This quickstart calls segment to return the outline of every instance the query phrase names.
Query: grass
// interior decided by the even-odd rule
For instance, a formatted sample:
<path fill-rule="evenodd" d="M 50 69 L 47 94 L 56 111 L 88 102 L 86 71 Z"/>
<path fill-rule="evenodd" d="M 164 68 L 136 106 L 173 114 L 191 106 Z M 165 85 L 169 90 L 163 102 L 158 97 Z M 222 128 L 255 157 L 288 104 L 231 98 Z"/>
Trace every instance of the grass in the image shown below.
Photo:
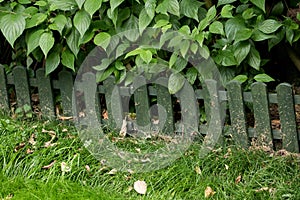
<path fill-rule="evenodd" d="M 159 170 L 143 173 L 122 172 L 110 173 L 112 169 L 94 158 L 83 146 L 74 127 L 55 122 L 17 121 L 3 116 L 0 120 L 0 199 L 154 199 L 204 199 L 204 192 L 209 185 L 215 193 L 210 199 L 300 199 L 300 159 L 295 155 L 290 154 L 283 156 L 272 154 L 268 154 L 260 150 L 244 150 L 231 146 L 226 146 L 216 149 L 202 159 L 198 158 L 200 145 L 197 141 L 185 152 L 183 156 L 167 167 Z M 114 142 L 120 147 L 133 151 L 137 148 L 143 149 L 153 149 L 153 143 L 141 142 L 140 146 L 130 138 Z M 143 195 L 137 193 L 133 188 L 134 182 L 141 179 L 147 183 L 147 193 Z M 69 168 L 62 168 L 63 162 Z M 115 133 L 109 133 L 111 138 Z M 161 146 L 161 141 L 157 141 Z"/>

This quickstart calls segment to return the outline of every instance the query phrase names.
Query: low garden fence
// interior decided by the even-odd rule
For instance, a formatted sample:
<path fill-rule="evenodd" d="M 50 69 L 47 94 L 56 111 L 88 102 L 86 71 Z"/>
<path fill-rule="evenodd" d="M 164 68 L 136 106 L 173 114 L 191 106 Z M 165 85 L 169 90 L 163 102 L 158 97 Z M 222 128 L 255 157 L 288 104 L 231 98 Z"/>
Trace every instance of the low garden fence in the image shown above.
<path fill-rule="evenodd" d="M 68 71 L 61 71 L 57 77 L 46 77 L 43 69 L 38 69 L 35 74 L 34 78 L 29 78 L 27 68 L 19 66 L 14 68 L 11 74 L 6 75 L 4 67 L 0 64 L 0 108 L 5 112 L 10 112 L 12 106 L 10 101 L 9 90 L 13 90 L 16 97 L 16 106 L 21 107 L 27 105 L 32 105 L 32 94 L 33 88 L 38 91 L 39 103 L 39 107 L 43 117 L 51 118 L 55 119 L 57 116 L 55 100 L 57 93 L 60 97 L 60 106 L 62 110 L 60 114 L 67 117 L 71 117 L 75 106 L 72 95 L 80 95 L 85 103 L 84 109 L 88 115 L 88 110 L 96 110 L 100 112 L 96 114 L 101 118 L 103 108 L 100 107 L 105 105 L 108 115 L 108 119 L 99 121 L 108 121 L 112 127 L 118 123 L 125 119 L 125 111 L 128 112 L 124 107 L 124 97 L 129 103 L 131 95 L 133 98 L 136 116 L 136 124 L 143 126 L 152 122 L 149 113 L 151 103 L 150 97 L 156 97 L 157 104 L 162 105 L 166 113 L 162 132 L 174 132 L 178 127 L 174 118 L 174 96 L 170 95 L 167 88 L 161 85 L 145 85 L 146 81 L 141 77 L 138 76 L 131 87 L 119 87 L 115 90 L 114 78 L 110 77 L 102 83 L 97 85 L 94 74 L 90 73 L 85 73 L 81 79 L 85 80 L 76 85 L 75 93 L 73 93 L 74 75 Z M 249 147 L 253 138 L 258 141 L 262 141 L 261 145 L 264 145 L 274 149 L 275 141 L 281 141 L 282 148 L 292 152 L 299 152 L 299 132 L 297 124 L 295 106 L 300 104 L 300 95 L 294 95 L 292 86 L 286 83 L 279 84 L 276 88 L 276 93 L 268 93 L 266 84 L 257 82 L 251 85 L 251 92 L 243 92 L 241 83 L 232 80 L 226 87 L 226 91 L 218 90 L 217 83 L 213 80 L 206 80 L 206 87 L 203 89 L 192 90 L 184 84 L 184 93 L 180 95 L 180 104 L 189 105 L 181 110 L 181 114 L 184 112 L 189 112 L 191 116 L 189 120 L 191 124 L 195 124 L 195 128 L 201 133 L 205 134 L 208 125 L 199 123 L 199 115 L 194 107 L 187 103 L 194 100 L 204 100 L 205 111 L 207 118 L 207 124 L 209 124 L 211 113 L 218 113 L 229 116 L 225 126 L 221 128 L 229 135 L 233 136 L 242 147 Z M 280 128 L 272 129 L 270 111 L 270 104 L 277 104 L 280 121 Z M 250 104 L 253 109 L 254 122 L 252 128 L 247 121 L 246 105 Z M 162 109 L 158 106 L 158 117 L 162 114 Z M 223 112 L 222 105 L 226 107 L 227 113 Z M 208 90 L 210 95 L 205 95 Z M 167 81 L 162 78 L 162 82 Z M 92 97 L 96 101 L 91 101 Z"/>

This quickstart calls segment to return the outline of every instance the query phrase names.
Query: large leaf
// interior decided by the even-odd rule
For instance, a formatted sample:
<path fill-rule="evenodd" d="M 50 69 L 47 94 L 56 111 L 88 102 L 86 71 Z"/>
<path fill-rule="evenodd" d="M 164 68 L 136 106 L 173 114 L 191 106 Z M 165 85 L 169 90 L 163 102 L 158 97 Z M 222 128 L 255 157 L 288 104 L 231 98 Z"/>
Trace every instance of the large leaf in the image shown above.
<path fill-rule="evenodd" d="M 203 3 L 198 2 L 200 1 L 192 0 L 185 0 L 180 2 L 180 10 L 181 14 L 185 15 L 187 17 L 192 18 L 199 22 L 198 16 L 198 12 L 199 8 Z"/>
<path fill-rule="evenodd" d="M 91 23 L 91 18 L 89 14 L 84 10 L 81 10 L 79 11 L 75 14 L 73 22 L 74 22 L 74 25 L 79 32 L 81 36 L 82 37 L 83 37 L 85 33 L 88 29 Z"/>
<path fill-rule="evenodd" d="M 4 36 L 10 44 L 13 47 L 15 40 L 22 34 L 25 29 L 26 21 L 25 22 L 25 17 L 21 14 L 15 14 L 9 13 L 0 18 L 0 28 Z"/>
<path fill-rule="evenodd" d="M 155 15 L 151 16 L 148 15 L 146 10 L 144 9 L 140 12 L 139 19 L 139 30 L 141 34 L 145 29 L 151 22 L 153 18 L 153 17 Z"/>
<path fill-rule="evenodd" d="M 36 14 L 31 17 L 32 18 L 27 18 L 26 23 L 26 29 L 34 27 L 42 23 L 47 19 L 47 15 L 43 13 L 36 13 Z"/>
<path fill-rule="evenodd" d="M 249 53 L 248 58 L 248 64 L 255 69 L 258 70 L 260 69 L 260 66 L 261 60 L 259 52 L 252 46 Z"/>
<path fill-rule="evenodd" d="M 53 19 L 52 18 L 53 22 L 53 23 L 49 25 L 49 28 L 53 30 L 57 30 L 62 36 L 62 32 L 64 28 L 67 23 L 67 19 L 64 15 L 60 14 L 58 15 Z"/>
<path fill-rule="evenodd" d="M 241 30 L 246 28 L 244 19 L 240 17 L 235 17 L 231 19 L 230 19 L 225 22 L 225 31 L 226 37 L 227 37 L 229 41 L 233 41 L 235 38 L 236 34 L 238 30 Z"/>
<path fill-rule="evenodd" d="M 254 30 L 252 35 L 251 38 L 253 41 L 262 41 L 267 40 L 272 38 L 276 38 L 276 35 L 270 34 L 272 35 L 268 34 L 265 34 L 258 30 Z"/>
<path fill-rule="evenodd" d="M 147 15 L 151 18 L 153 18 L 155 14 L 156 2 L 156 0 L 146 0 L 145 3 L 145 8 Z"/>
<path fill-rule="evenodd" d="M 75 57 L 73 53 L 68 49 L 67 49 L 63 51 L 61 55 L 61 63 L 68 68 L 74 71 L 75 71 L 74 65 L 75 59 Z"/>
<path fill-rule="evenodd" d="M 238 65 L 240 65 L 242 61 L 246 58 L 250 51 L 251 46 L 249 42 L 240 42 L 236 45 L 235 46 L 234 51 L 234 55 L 236 59 L 236 60 L 238 63 Z"/>
<path fill-rule="evenodd" d="M 180 16 L 179 8 L 179 4 L 177 0 L 165 0 L 163 1 L 157 6 L 156 11 L 158 13 L 160 13 L 168 15 L 168 13 L 178 16 Z"/>
<path fill-rule="evenodd" d="M 67 38 L 68 39 L 66 39 L 68 46 L 75 56 L 77 56 L 77 55 L 79 51 L 79 43 L 80 35 L 78 31 L 74 28 L 73 28 L 70 34 Z"/>
<path fill-rule="evenodd" d="M 186 77 L 190 84 L 194 84 L 195 80 L 196 81 L 198 73 L 198 70 L 193 67 L 191 68 L 189 68 L 186 73 Z"/>
<path fill-rule="evenodd" d="M 110 38 L 111 38 L 110 34 L 105 32 L 100 32 L 102 33 L 97 34 L 94 39 L 94 44 L 98 45 L 96 46 L 100 46 L 104 49 L 106 49 L 110 42 Z"/>
<path fill-rule="evenodd" d="M 263 73 L 264 74 L 259 74 L 255 76 L 254 75 L 254 80 L 258 81 L 259 82 L 268 82 L 275 81 L 273 78 L 268 75 Z"/>
<path fill-rule="evenodd" d="M 80 9 L 81 9 L 83 4 L 84 4 L 85 0 L 75 0 L 79 8 Z"/>
<path fill-rule="evenodd" d="M 51 48 L 53 47 L 55 40 L 52 34 L 52 31 L 51 33 L 49 32 L 44 32 L 41 36 L 39 41 L 39 45 L 45 56 L 46 58 L 47 56 L 47 55 Z"/>
<path fill-rule="evenodd" d="M 265 0 L 250 0 L 250 2 L 251 2 L 263 11 L 265 12 Z"/>
<path fill-rule="evenodd" d="M 236 32 L 235 41 L 236 42 L 247 40 L 252 36 L 252 30 L 247 28 L 243 28 L 245 29 L 241 29 Z"/>
<path fill-rule="evenodd" d="M 84 5 L 84 9 L 90 14 L 91 17 L 101 6 L 102 2 L 102 0 L 86 0 Z"/>
<path fill-rule="evenodd" d="M 260 24 L 259 23 L 258 29 L 262 32 L 266 34 L 270 34 L 276 32 L 278 28 L 282 26 L 282 24 L 281 24 L 277 21 L 272 19 L 268 19 L 264 21 Z"/>
<path fill-rule="evenodd" d="M 169 78 L 168 83 L 168 89 L 170 93 L 170 94 L 174 94 L 178 92 L 180 90 L 181 90 L 185 82 L 185 77 L 179 73 L 172 73 Z"/>
<path fill-rule="evenodd" d="M 125 0 L 110 0 L 109 3 L 110 1 L 110 5 L 112 12 Z"/>
<path fill-rule="evenodd" d="M 229 4 L 234 2 L 237 0 L 218 0 L 217 8 L 218 7 L 221 5 Z"/>
<path fill-rule="evenodd" d="M 219 34 L 224 35 L 224 28 L 222 23 L 218 21 L 216 21 L 212 23 L 209 27 L 209 32 L 216 34 Z"/>
<path fill-rule="evenodd" d="M 39 46 L 39 41 L 41 36 L 44 31 L 45 30 L 38 29 L 40 30 L 35 30 L 34 32 L 30 32 L 28 36 L 28 40 L 26 41 L 27 45 L 27 56 L 35 49 Z"/>
<path fill-rule="evenodd" d="M 45 71 L 46 75 L 48 75 L 55 70 L 58 66 L 60 62 L 60 59 L 59 52 L 55 51 L 53 52 L 52 52 L 46 60 Z"/>
<path fill-rule="evenodd" d="M 65 11 L 69 11 L 77 7 L 77 3 L 73 0 L 48 0 L 48 1 L 50 5 L 50 11 L 53 11 L 58 9 L 61 10 Z"/>

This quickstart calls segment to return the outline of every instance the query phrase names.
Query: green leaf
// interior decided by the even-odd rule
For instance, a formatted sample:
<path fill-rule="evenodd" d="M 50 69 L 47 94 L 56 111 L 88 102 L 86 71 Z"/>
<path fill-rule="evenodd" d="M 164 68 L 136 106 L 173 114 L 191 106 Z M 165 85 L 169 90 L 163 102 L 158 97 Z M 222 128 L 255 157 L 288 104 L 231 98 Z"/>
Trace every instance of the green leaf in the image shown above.
<path fill-rule="evenodd" d="M 223 50 L 222 50 L 220 54 L 220 55 L 222 58 L 222 66 L 234 66 L 238 64 L 236 60 L 233 52 L 227 49 Z"/>
<path fill-rule="evenodd" d="M 32 18 L 27 18 L 26 21 L 26 29 L 28 29 L 36 26 L 42 23 L 47 19 L 47 15 L 43 13 L 36 13 L 36 14 L 31 17 Z"/>
<path fill-rule="evenodd" d="M 55 40 L 52 34 L 52 31 L 51 33 L 49 32 L 44 32 L 41 36 L 39 41 L 39 45 L 45 56 L 46 58 L 47 56 L 47 55 L 51 48 L 53 47 Z"/>
<path fill-rule="evenodd" d="M 19 0 L 17 1 L 21 4 L 30 4 L 32 2 L 29 0 Z"/>
<path fill-rule="evenodd" d="M 232 79 L 238 81 L 242 83 L 243 83 L 248 80 L 248 77 L 245 75 L 239 75 L 234 78 Z"/>
<path fill-rule="evenodd" d="M 285 35 L 285 32 L 287 32 L 283 29 L 282 29 L 277 33 L 275 33 L 275 36 L 277 36 L 269 40 L 268 41 L 268 50 L 270 51 L 271 49 L 282 41 Z"/>
<path fill-rule="evenodd" d="M 105 51 L 108 46 L 110 42 L 111 37 L 109 33 L 105 32 L 101 32 L 95 36 L 94 40 L 94 44 L 98 46 L 101 46 L 104 50 L 105 48 Z"/>
<path fill-rule="evenodd" d="M 218 7 L 221 5 L 229 4 L 234 2 L 237 0 L 218 0 L 217 8 Z"/>
<path fill-rule="evenodd" d="M 258 70 L 260 69 L 260 64 L 261 60 L 259 52 L 253 47 L 251 47 L 250 50 L 248 57 L 248 64 L 255 69 Z"/>
<path fill-rule="evenodd" d="M 292 45 L 294 36 L 294 31 L 292 29 L 288 28 L 286 28 L 286 37 L 287 41 L 291 44 L 289 45 Z"/>
<path fill-rule="evenodd" d="M 182 57 L 178 56 L 176 60 L 173 67 L 171 68 L 176 72 L 180 72 L 184 69 L 185 69 L 188 63 L 188 61 Z"/>
<path fill-rule="evenodd" d="M 197 68 L 196 70 L 193 66 L 192 68 L 190 68 L 187 70 L 186 77 L 189 82 L 189 83 L 193 85 L 197 78 L 198 73 Z"/>
<path fill-rule="evenodd" d="M 239 65 L 240 65 L 242 61 L 246 58 L 250 51 L 251 46 L 249 42 L 240 42 L 236 45 L 235 46 L 234 51 L 234 55 L 238 64 Z"/>
<path fill-rule="evenodd" d="M 209 32 L 216 34 L 219 34 L 224 35 L 224 30 L 223 30 L 224 28 L 222 23 L 218 21 L 216 21 L 212 23 L 209 27 Z"/>
<path fill-rule="evenodd" d="M 168 20 L 162 19 L 160 21 L 159 19 L 153 27 L 155 28 L 159 28 L 167 25 L 170 23 Z"/>
<path fill-rule="evenodd" d="M 135 56 L 140 54 L 144 52 L 142 51 L 146 51 L 140 48 L 136 48 L 138 49 L 135 49 L 131 51 L 126 54 L 125 59 L 131 56 Z"/>
<path fill-rule="evenodd" d="M 169 68 L 171 68 L 175 63 L 178 58 L 178 54 L 177 54 L 174 52 L 173 52 L 169 60 Z"/>
<path fill-rule="evenodd" d="M 258 29 L 262 32 L 266 34 L 270 34 L 276 32 L 278 28 L 282 26 L 282 24 L 281 24 L 277 21 L 272 19 L 268 19 L 259 24 Z"/>
<path fill-rule="evenodd" d="M 151 16 L 148 15 L 146 10 L 144 9 L 140 12 L 139 17 L 139 30 L 141 34 L 145 29 L 151 22 L 154 16 L 155 15 Z"/>
<path fill-rule="evenodd" d="M 262 10 L 264 13 L 265 11 L 265 0 L 250 0 L 250 2 L 251 2 L 256 6 Z"/>
<path fill-rule="evenodd" d="M 198 49 L 198 45 L 197 44 L 193 42 L 190 46 L 190 50 L 195 54 L 197 53 Z"/>
<path fill-rule="evenodd" d="M 189 40 L 183 40 L 182 44 L 181 45 L 180 52 L 183 58 L 184 56 L 184 59 L 186 55 L 190 46 L 190 44 Z"/>
<path fill-rule="evenodd" d="M 276 35 L 273 35 L 265 34 L 258 30 L 254 30 L 252 35 L 251 38 L 253 41 L 262 41 L 267 40 L 272 38 L 276 38 Z"/>
<path fill-rule="evenodd" d="M 161 13 L 167 15 L 168 15 L 168 13 L 178 16 L 180 16 L 179 8 L 179 4 L 177 0 L 165 0 L 163 1 L 157 6 L 156 11 L 157 13 Z"/>
<path fill-rule="evenodd" d="M 110 0 L 109 3 L 110 1 L 110 5 L 112 12 L 125 0 Z"/>
<path fill-rule="evenodd" d="M 114 65 L 117 70 L 122 70 L 126 69 L 126 68 L 122 62 L 118 60 L 114 63 L 116 64 Z"/>
<path fill-rule="evenodd" d="M 43 32 L 44 34 L 44 30 L 38 29 L 40 30 L 35 30 L 34 32 L 30 32 L 28 36 L 28 39 L 26 43 L 27 43 L 27 56 L 35 49 L 39 46 L 39 41 L 42 34 Z"/>
<path fill-rule="evenodd" d="M 68 68 L 74 71 L 75 71 L 74 65 L 75 59 L 75 57 L 73 53 L 68 49 L 67 49 L 63 51 L 61 57 L 61 63 Z"/>
<path fill-rule="evenodd" d="M 181 14 L 182 14 L 187 17 L 195 19 L 198 23 L 199 22 L 198 11 L 200 6 L 204 4 L 199 2 L 200 1 L 192 0 L 185 0 L 180 2 L 180 10 Z"/>
<path fill-rule="evenodd" d="M 205 45 L 203 45 L 200 49 L 199 47 L 199 52 L 202 57 L 206 59 L 208 59 L 210 55 L 210 52 L 207 46 Z"/>
<path fill-rule="evenodd" d="M 215 18 L 217 11 L 216 13 L 216 9 L 215 6 L 212 6 L 207 12 L 206 17 L 208 20 L 209 21 L 213 20 Z"/>
<path fill-rule="evenodd" d="M 140 55 L 143 61 L 147 63 L 148 65 L 152 59 L 152 54 L 150 50 L 143 50 Z"/>
<path fill-rule="evenodd" d="M 253 8 L 249 8 L 247 9 L 242 13 L 242 17 L 246 20 L 251 19 L 253 17 L 257 15 L 254 13 L 254 9 Z"/>
<path fill-rule="evenodd" d="M 233 41 L 235 39 L 237 31 L 240 30 L 244 29 L 246 28 L 244 19 L 240 17 L 235 17 L 230 19 L 225 22 L 225 32 L 227 39 L 228 37 L 229 42 Z"/>
<path fill-rule="evenodd" d="M 59 9 L 59 10 L 68 11 L 72 10 L 77 7 L 77 3 L 73 0 L 48 0 L 48 1 L 50 5 L 50 9 L 48 10 L 53 11 Z"/>
<path fill-rule="evenodd" d="M 79 51 L 79 45 L 80 35 L 78 31 L 74 28 L 73 28 L 70 34 L 67 38 L 67 40 L 66 38 L 67 44 L 70 49 L 77 58 L 77 55 Z"/>
<path fill-rule="evenodd" d="M 276 16 L 282 15 L 284 10 L 284 5 L 282 1 L 279 1 L 273 8 L 271 12 L 271 15 Z"/>
<path fill-rule="evenodd" d="M 60 59 L 59 52 L 55 51 L 51 53 L 46 60 L 45 71 L 46 75 L 48 75 L 55 70 L 58 66 L 60 62 Z"/>
<path fill-rule="evenodd" d="M 49 25 L 49 28 L 53 30 L 57 30 L 60 34 L 61 36 L 62 34 L 62 32 L 64 28 L 67 23 L 67 19 L 64 15 L 60 14 L 58 15 L 54 18 L 53 19 L 53 23 Z"/>
<path fill-rule="evenodd" d="M 82 10 L 78 11 L 75 15 L 73 20 L 74 24 L 74 25 L 79 32 L 81 36 L 82 37 L 83 37 L 85 33 L 88 29 L 91 23 L 91 18 L 89 14 L 84 10 Z"/>
<path fill-rule="evenodd" d="M 44 7 L 48 5 L 49 4 L 45 1 L 38 1 L 33 5 L 41 6 L 39 7 Z"/>
<path fill-rule="evenodd" d="M 235 42 L 237 42 L 247 40 L 252 36 L 252 30 L 247 28 L 243 29 L 237 30 L 235 38 Z"/>
<path fill-rule="evenodd" d="M 224 18 L 233 18 L 232 13 L 232 9 L 235 7 L 231 5 L 226 5 L 222 8 L 221 12 L 221 16 Z"/>
<path fill-rule="evenodd" d="M 115 70 L 113 66 L 109 67 L 107 70 L 103 71 L 97 72 L 96 77 L 97 82 L 101 82 L 108 78 L 113 72 Z"/>
<path fill-rule="evenodd" d="M 107 17 L 112 20 L 113 23 L 116 27 L 117 23 L 119 10 L 118 8 L 113 11 L 110 9 L 107 10 Z"/>
<path fill-rule="evenodd" d="M 0 18 L 0 28 L 3 34 L 6 39 L 10 44 L 13 47 L 15 40 L 19 37 L 20 37 L 23 32 L 24 32 L 26 23 L 24 16 L 21 14 L 15 14 L 9 13 Z"/>
<path fill-rule="evenodd" d="M 171 94 L 175 94 L 182 89 L 183 86 L 185 82 L 185 80 L 184 76 L 179 73 L 172 73 L 169 78 L 168 83 L 168 89 L 170 93 Z"/>
<path fill-rule="evenodd" d="M 80 9 L 81 9 L 83 4 L 84 4 L 85 0 L 75 0 L 79 8 Z"/>
<path fill-rule="evenodd" d="M 259 74 L 255 76 L 254 75 L 254 80 L 258 81 L 259 82 L 268 82 L 275 81 L 273 78 L 268 75 L 263 73 L 264 74 Z"/>
<path fill-rule="evenodd" d="M 155 15 L 156 0 L 146 0 L 145 3 L 145 9 L 148 16 L 153 19 Z"/>
<path fill-rule="evenodd" d="M 93 69 L 97 70 L 98 71 L 102 71 L 108 68 L 111 63 L 111 60 L 107 58 L 105 58 L 101 60 L 101 64 L 93 67 Z"/>
<path fill-rule="evenodd" d="M 91 18 L 93 14 L 98 10 L 99 10 L 102 4 L 102 0 L 86 0 L 84 5 L 84 9 L 90 14 Z"/>

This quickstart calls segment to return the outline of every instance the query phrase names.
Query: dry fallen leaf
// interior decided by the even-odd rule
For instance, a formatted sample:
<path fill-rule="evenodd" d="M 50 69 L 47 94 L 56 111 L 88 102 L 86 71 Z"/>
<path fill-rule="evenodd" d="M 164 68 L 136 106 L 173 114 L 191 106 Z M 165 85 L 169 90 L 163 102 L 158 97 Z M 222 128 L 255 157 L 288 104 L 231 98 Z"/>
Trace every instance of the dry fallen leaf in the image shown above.
<path fill-rule="evenodd" d="M 64 172 L 70 172 L 71 171 L 71 167 L 69 166 L 68 165 L 66 162 L 62 162 L 61 165 L 61 171 Z"/>
<path fill-rule="evenodd" d="M 240 181 L 241 183 L 242 176 L 240 175 L 235 179 L 235 183 L 238 184 Z"/>
<path fill-rule="evenodd" d="M 103 119 L 109 119 L 108 116 L 108 112 L 109 111 L 105 110 L 102 112 Z"/>
<path fill-rule="evenodd" d="M 30 137 L 29 141 L 28 142 L 32 145 L 34 146 L 36 143 L 35 138 L 35 134 L 32 134 Z"/>
<path fill-rule="evenodd" d="M 137 193 L 142 194 L 146 194 L 147 189 L 147 185 L 145 181 L 141 181 L 139 180 L 135 182 L 134 185 L 134 189 Z"/>
<path fill-rule="evenodd" d="M 14 151 L 16 152 L 22 148 L 25 147 L 25 143 L 23 142 L 21 143 L 17 146 L 15 147 Z"/>
<path fill-rule="evenodd" d="M 30 149 L 27 149 L 26 152 L 28 154 L 32 154 L 34 151 Z"/>
<path fill-rule="evenodd" d="M 202 174 L 202 172 L 199 166 L 196 166 L 195 168 L 195 172 L 200 175 Z"/>
<path fill-rule="evenodd" d="M 88 172 L 90 172 L 90 168 L 89 165 L 86 165 L 85 168 Z"/>
<path fill-rule="evenodd" d="M 228 170 L 229 168 L 229 166 L 225 164 L 225 169 Z"/>
<path fill-rule="evenodd" d="M 117 173 L 117 169 L 112 169 L 112 170 L 108 172 L 108 174 L 113 175 L 115 175 Z"/>
<path fill-rule="evenodd" d="M 13 198 L 13 194 L 10 194 L 3 199 L 4 200 L 9 200 Z"/>
<path fill-rule="evenodd" d="M 48 165 L 42 167 L 42 169 L 49 169 L 50 168 L 55 164 L 56 160 L 55 160 Z"/>
<path fill-rule="evenodd" d="M 215 190 L 214 192 L 212 188 L 208 186 L 205 190 L 204 195 L 205 193 L 205 198 L 208 198 L 214 195 L 216 193 Z"/>
<path fill-rule="evenodd" d="M 270 189 L 267 187 L 263 187 L 254 191 L 257 192 L 268 191 Z"/>

